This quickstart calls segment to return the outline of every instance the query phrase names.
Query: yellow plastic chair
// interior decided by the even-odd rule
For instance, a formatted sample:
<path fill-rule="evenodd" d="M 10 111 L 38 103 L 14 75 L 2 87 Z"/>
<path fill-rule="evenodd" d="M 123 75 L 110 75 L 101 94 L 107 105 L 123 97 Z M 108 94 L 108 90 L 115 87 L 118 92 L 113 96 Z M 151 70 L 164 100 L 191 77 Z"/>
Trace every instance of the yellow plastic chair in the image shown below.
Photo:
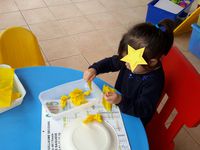
<path fill-rule="evenodd" d="M 32 32 L 22 27 L 12 27 L 5 30 L 0 33 L 0 64 L 7 64 L 13 67 L 14 68 L 18 68 L 32 66 L 38 66 L 45 65 L 45 62 L 41 53 L 40 48 L 37 41 L 36 37 L 34 36 Z"/>

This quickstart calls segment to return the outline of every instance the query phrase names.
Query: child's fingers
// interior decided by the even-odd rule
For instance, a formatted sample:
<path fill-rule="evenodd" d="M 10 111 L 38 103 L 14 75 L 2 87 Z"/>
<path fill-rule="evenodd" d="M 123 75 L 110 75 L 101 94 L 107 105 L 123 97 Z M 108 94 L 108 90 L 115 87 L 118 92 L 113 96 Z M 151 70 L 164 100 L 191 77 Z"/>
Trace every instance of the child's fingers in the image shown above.
<path fill-rule="evenodd" d="M 105 99 L 110 102 L 111 100 L 112 102 L 114 98 L 113 93 L 109 92 L 110 93 L 106 93 L 104 96 Z"/>
<path fill-rule="evenodd" d="M 83 75 L 83 79 L 87 81 L 88 81 L 89 77 L 89 75 L 86 70 Z"/>
<path fill-rule="evenodd" d="M 96 76 L 96 70 L 92 68 L 88 69 L 84 72 L 83 78 L 88 82 L 88 81 L 92 81 Z"/>
<path fill-rule="evenodd" d="M 110 99 L 108 95 L 104 94 L 104 98 L 108 101 L 108 99 Z"/>
<path fill-rule="evenodd" d="M 112 104 L 116 104 L 120 103 L 121 99 L 121 95 L 120 97 L 117 93 L 113 92 L 109 92 L 105 94 L 104 97 L 106 100 L 107 101 Z"/>
<path fill-rule="evenodd" d="M 109 97 L 113 96 L 115 93 L 113 92 L 107 92 L 105 95 Z"/>
<path fill-rule="evenodd" d="M 97 76 L 95 75 L 91 75 L 88 80 L 88 81 L 92 82 L 90 81 L 94 81 L 92 80 Z"/>
<path fill-rule="evenodd" d="M 83 79 L 87 81 L 87 82 L 94 78 L 94 74 L 93 74 L 87 70 L 84 72 Z"/>

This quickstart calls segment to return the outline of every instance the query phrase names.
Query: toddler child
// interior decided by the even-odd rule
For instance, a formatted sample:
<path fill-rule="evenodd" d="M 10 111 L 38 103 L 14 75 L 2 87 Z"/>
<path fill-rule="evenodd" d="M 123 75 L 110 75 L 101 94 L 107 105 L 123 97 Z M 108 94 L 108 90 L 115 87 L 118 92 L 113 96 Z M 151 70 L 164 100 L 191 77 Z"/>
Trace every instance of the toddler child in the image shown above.
<path fill-rule="evenodd" d="M 124 113 L 135 116 L 140 118 L 143 124 L 146 125 L 151 119 L 153 115 L 156 110 L 157 103 L 161 95 L 164 85 L 164 74 L 162 66 L 161 60 L 164 55 L 167 55 L 172 46 L 174 38 L 173 35 L 174 22 L 168 19 L 166 19 L 155 25 L 148 23 L 142 23 L 138 24 L 133 27 L 125 34 L 123 36 L 120 42 L 118 50 L 118 54 L 108 58 L 99 61 L 90 66 L 84 73 L 83 78 L 87 81 L 92 81 L 98 74 L 119 71 L 119 74 L 116 82 L 115 87 L 122 95 L 112 92 L 108 93 L 104 95 L 105 98 L 109 103 L 118 105 L 121 111 Z M 119 60 L 128 54 L 128 45 L 137 50 L 141 48 L 145 48 L 143 55 L 143 59 L 148 63 L 145 65 L 138 65 L 132 72 L 129 63 Z"/>

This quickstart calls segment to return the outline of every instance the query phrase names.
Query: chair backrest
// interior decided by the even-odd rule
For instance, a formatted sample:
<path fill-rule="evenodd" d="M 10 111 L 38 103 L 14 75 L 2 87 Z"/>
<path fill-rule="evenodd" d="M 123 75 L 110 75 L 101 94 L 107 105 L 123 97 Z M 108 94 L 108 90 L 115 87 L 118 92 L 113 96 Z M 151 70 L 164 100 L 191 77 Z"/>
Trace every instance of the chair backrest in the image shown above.
<path fill-rule="evenodd" d="M 12 27 L 5 30 L 0 33 L 0 64 L 7 64 L 13 67 L 14 68 L 19 68 L 23 67 L 32 66 L 45 65 L 45 62 L 43 58 L 36 38 L 31 31 L 21 27 Z"/>
<path fill-rule="evenodd" d="M 170 150 L 174 149 L 174 144 L 173 140 L 183 125 L 190 127 L 197 126 L 200 122 L 200 75 L 175 46 L 170 51 L 168 55 L 163 61 L 163 65 L 165 73 L 165 86 L 163 96 L 167 93 L 168 99 L 160 112 L 156 112 L 151 122 L 147 125 L 146 129 L 149 140 L 151 150 Z M 168 128 L 165 125 L 166 121 L 174 109 L 176 109 L 177 113 L 174 119 Z"/>

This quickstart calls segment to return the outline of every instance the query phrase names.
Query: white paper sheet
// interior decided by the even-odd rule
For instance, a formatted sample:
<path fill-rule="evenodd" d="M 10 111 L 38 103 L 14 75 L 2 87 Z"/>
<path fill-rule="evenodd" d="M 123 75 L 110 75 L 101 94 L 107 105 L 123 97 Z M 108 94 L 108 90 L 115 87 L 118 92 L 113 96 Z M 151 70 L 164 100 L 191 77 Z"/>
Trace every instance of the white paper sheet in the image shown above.
<path fill-rule="evenodd" d="M 180 6 L 174 3 L 169 0 L 159 0 L 154 6 L 161 9 L 165 10 L 172 13 L 177 14 L 184 9 L 183 8 L 183 7 Z"/>
<path fill-rule="evenodd" d="M 63 129 L 69 123 L 75 119 L 85 116 L 88 114 L 101 113 L 104 119 L 104 121 L 108 122 L 114 129 L 117 134 L 119 141 L 120 145 L 119 150 L 131 150 L 127 136 L 124 126 L 121 116 L 121 114 L 118 107 L 115 106 L 114 105 L 111 114 L 110 112 L 106 112 L 102 105 L 95 105 L 94 107 L 88 108 L 84 111 L 76 113 L 69 115 L 58 121 L 55 120 L 51 118 L 44 108 L 42 108 L 42 119 L 41 138 L 41 150 L 61 150 L 60 143 L 60 136 Z"/>

